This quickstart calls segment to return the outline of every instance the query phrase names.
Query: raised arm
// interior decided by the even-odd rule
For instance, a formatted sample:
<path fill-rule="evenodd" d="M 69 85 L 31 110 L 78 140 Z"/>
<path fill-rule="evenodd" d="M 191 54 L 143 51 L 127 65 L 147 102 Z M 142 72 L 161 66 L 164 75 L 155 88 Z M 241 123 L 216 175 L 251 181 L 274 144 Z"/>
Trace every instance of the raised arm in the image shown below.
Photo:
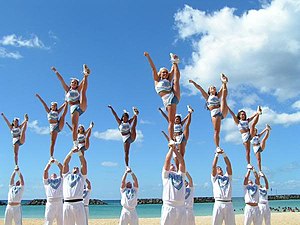
<path fill-rule="evenodd" d="M 198 84 L 194 81 L 193 80 L 189 80 L 189 83 L 191 83 L 199 90 L 206 101 L 207 101 L 207 100 L 209 96 L 207 92 Z"/>
<path fill-rule="evenodd" d="M 154 81 L 159 82 L 160 78 L 159 78 L 157 70 L 151 58 L 149 53 L 148 52 L 144 52 L 144 56 L 147 58 L 152 70 L 153 76 Z"/>
<path fill-rule="evenodd" d="M 66 100 L 58 109 L 58 113 L 60 113 L 64 108 L 68 106 L 68 102 Z"/>
<path fill-rule="evenodd" d="M 121 124 L 121 119 L 120 119 L 115 111 L 111 105 L 108 105 L 108 108 L 110 108 L 112 113 L 116 120 L 119 125 Z"/>
<path fill-rule="evenodd" d="M 49 107 L 47 105 L 44 100 L 43 100 L 39 94 L 36 94 L 36 96 L 40 101 L 44 107 L 46 112 L 49 113 L 50 111 Z"/>
<path fill-rule="evenodd" d="M 229 106 L 228 105 L 228 110 L 231 115 L 233 119 L 237 126 L 239 124 L 239 120 L 236 116 L 234 112 L 231 110 Z"/>
<path fill-rule="evenodd" d="M 54 159 L 54 162 L 58 167 L 60 171 L 60 175 L 62 178 L 63 165 L 56 159 Z"/>
<path fill-rule="evenodd" d="M 3 118 L 10 130 L 12 129 L 12 125 L 11 124 L 4 114 L 3 111 L 1 114 Z"/>
<path fill-rule="evenodd" d="M 90 183 L 89 179 L 86 179 L 87 187 L 88 190 L 91 190 L 92 189 L 91 185 L 91 181 Z"/>
<path fill-rule="evenodd" d="M 138 180 L 135 174 L 131 171 L 131 173 L 130 173 L 132 177 L 133 181 L 133 185 L 136 189 L 137 188 L 139 187 L 138 182 Z"/>
<path fill-rule="evenodd" d="M 193 184 L 193 180 L 190 174 L 188 173 L 190 172 L 186 172 L 186 175 L 188 179 L 189 185 L 189 187 L 193 187 L 194 185 Z"/>
<path fill-rule="evenodd" d="M 69 165 L 71 158 L 73 154 L 73 150 L 71 150 L 67 155 L 64 160 L 63 165 L 62 173 L 65 174 L 69 172 Z"/>
<path fill-rule="evenodd" d="M 15 169 L 11 175 L 10 181 L 10 185 L 14 185 L 14 180 L 16 172 L 16 171 Z"/>
<path fill-rule="evenodd" d="M 244 179 L 244 185 L 247 185 L 248 183 L 249 178 L 251 170 L 249 169 L 248 169 Z"/>
<path fill-rule="evenodd" d="M 54 159 L 50 159 L 52 160 L 49 160 L 44 169 L 43 179 L 48 179 L 49 177 L 49 173 L 48 173 L 52 163 L 54 162 Z"/>
<path fill-rule="evenodd" d="M 158 108 L 158 109 L 162 115 L 166 120 L 168 123 L 168 117 L 161 108 Z"/>
<path fill-rule="evenodd" d="M 255 177 L 255 184 L 259 186 L 260 186 L 260 181 L 259 176 L 255 169 L 253 169 L 253 173 Z"/>
<path fill-rule="evenodd" d="M 54 72 L 60 81 L 62 85 L 64 90 L 67 92 L 68 92 L 69 88 L 69 87 L 65 82 L 63 78 L 59 72 L 57 71 L 55 67 L 51 67 L 51 70 L 54 71 Z"/>
<path fill-rule="evenodd" d="M 164 165 L 163 167 L 165 171 L 169 171 L 170 167 L 170 165 L 172 157 L 172 151 L 173 153 L 172 148 L 173 147 L 169 147 L 169 149 L 166 155 Z"/>
<path fill-rule="evenodd" d="M 177 150 L 175 144 L 172 145 L 172 150 L 176 156 L 177 159 L 179 163 L 179 168 L 177 169 L 183 173 L 187 172 L 186 171 L 186 168 L 184 159 L 180 152 L 178 151 Z"/>
<path fill-rule="evenodd" d="M 125 171 L 123 175 L 121 180 L 121 184 L 120 188 L 123 189 L 126 187 L 126 181 L 127 175 L 127 171 Z"/>
<path fill-rule="evenodd" d="M 266 189 L 269 189 L 269 185 L 268 180 L 265 175 L 261 176 L 263 177 L 265 184 Z"/>
<path fill-rule="evenodd" d="M 218 161 L 219 153 L 215 153 L 215 156 L 213 160 L 212 167 L 212 172 L 211 174 L 214 178 L 216 176 L 217 172 L 217 165 Z"/>
<path fill-rule="evenodd" d="M 21 186 L 24 186 L 25 183 L 24 180 L 22 173 L 18 170 L 17 172 L 19 176 L 19 179 Z"/>

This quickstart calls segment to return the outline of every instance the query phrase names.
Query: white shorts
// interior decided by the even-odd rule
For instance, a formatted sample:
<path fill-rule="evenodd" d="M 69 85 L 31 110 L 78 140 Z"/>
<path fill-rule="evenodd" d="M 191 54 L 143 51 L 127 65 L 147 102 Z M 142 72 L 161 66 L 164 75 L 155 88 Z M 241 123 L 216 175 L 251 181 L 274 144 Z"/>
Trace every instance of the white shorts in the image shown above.
<path fill-rule="evenodd" d="M 15 225 L 22 225 L 22 218 L 21 205 L 13 206 L 7 205 L 5 212 L 5 225 L 12 225 L 12 222 L 14 219 Z"/>
<path fill-rule="evenodd" d="M 213 211 L 212 221 L 212 225 L 222 225 L 224 220 L 225 224 L 226 225 L 235 225 L 235 216 L 233 208 L 232 202 L 221 202 L 216 200 L 214 204 Z"/>
<path fill-rule="evenodd" d="M 244 225 L 250 225 L 253 221 L 253 225 L 261 225 L 262 219 L 261 221 L 261 216 L 260 211 L 258 206 L 251 206 L 246 204 L 244 211 Z"/>
<path fill-rule="evenodd" d="M 59 202 L 48 202 L 46 203 L 45 212 L 45 225 L 52 225 L 55 219 L 56 219 L 56 224 L 59 225 L 63 225 L 63 205 L 62 200 Z"/>
<path fill-rule="evenodd" d="M 78 201 L 80 202 L 75 202 L 71 203 L 67 202 L 64 202 L 63 207 L 63 215 L 64 225 L 72 225 L 76 224 L 81 225 L 86 225 L 86 219 L 85 214 L 84 205 L 82 201 Z"/>
<path fill-rule="evenodd" d="M 243 143 L 247 143 L 246 142 L 251 140 L 251 136 L 249 131 L 245 133 L 243 133 L 241 134 Z"/>
<path fill-rule="evenodd" d="M 89 206 L 87 205 L 84 206 L 85 211 L 86 225 L 88 225 L 89 213 Z"/>
<path fill-rule="evenodd" d="M 186 225 L 195 225 L 195 219 L 194 212 L 192 208 L 187 208 L 186 211 Z"/>
<path fill-rule="evenodd" d="M 255 146 L 253 146 L 253 150 L 255 154 L 258 152 L 262 152 L 261 146 L 259 145 Z"/>
<path fill-rule="evenodd" d="M 138 217 L 137 213 L 135 209 L 133 210 L 131 210 L 125 209 L 123 206 L 120 217 L 119 225 L 128 225 L 128 224 L 132 225 L 136 225 L 140 224 L 138 222 Z"/>
<path fill-rule="evenodd" d="M 265 225 L 271 225 L 271 212 L 270 208 L 268 204 L 258 204 L 261 215 L 261 219 L 262 221 L 260 222 L 263 222 L 263 220 L 265 221 Z"/>
<path fill-rule="evenodd" d="M 222 120 L 224 118 L 220 110 L 220 108 L 216 108 L 211 110 L 210 109 L 211 117 L 219 117 L 217 116 L 221 117 Z"/>
<path fill-rule="evenodd" d="M 161 219 L 161 225 L 186 225 L 186 210 L 185 206 L 178 206 L 174 207 L 166 205 L 164 205 L 162 206 Z"/>

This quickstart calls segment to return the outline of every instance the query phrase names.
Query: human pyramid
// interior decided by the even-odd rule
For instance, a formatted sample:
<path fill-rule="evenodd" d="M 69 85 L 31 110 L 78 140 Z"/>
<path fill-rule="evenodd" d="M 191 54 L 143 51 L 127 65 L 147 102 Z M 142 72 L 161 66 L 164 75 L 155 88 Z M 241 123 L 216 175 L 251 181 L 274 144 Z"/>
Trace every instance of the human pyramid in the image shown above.
<path fill-rule="evenodd" d="M 86 131 L 83 125 L 79 124 L 79 118 L 87 109 L 87 98 L 86 93 L 88 85 L 88 78 L 91 72 L 85 63 L 83 69 L 83 79 L 71 78 L 71 84 L 67 85 L 60 73 L 53 67 L 51 68 L 59 80 L 65 92 L 66 101 L 59 107 L 57 102 L 51 102 L 50 108 L 39 94 L 35 94 L 42 104 L 46 112 L 50 127 L 50 158 L 45 167 L 43 177 L 47 200 L 45 216 L 45 224 L 52 224 L 54 220 L 60 225 L 88 225 L 88 205 L 91 188 L 91 183 L 87 178 L 87 163 L 84 155 L 90 144 L 89 139 L 94 125 L 92 121 Z M 269 125 L 259 133 L 255 127 L 262 112 L 262 108 L 258 106 L 257 112 L 248 119 L 245 111 L 241 110 L 237 115 L 228 107 L 226 99 L 228 91 L 227 86 L 228 79 L 225 74 L 221 74 L 222 86 L 218 92 L 215 86 L 210 86 L 207 92 L 193 80 L 189 80 L 200 92 L 206 101 L 207 108 L 210 112 L 214 131 L 214 141 L 216 148 L 213 160 L 211 178 L 215 202 L 213 212 L 213 224 L 235 224 L 234 214 L 231 197 L 232 189 L 232 170 L 230 161 L 224 150 L 220 146 L 220 139 L 221 121 L 230 113 L 242 136 L 242 140 L 246 150 L 247 170 L 244 181 L 245 201 L 245 224 L 261 224 L 264 216 L 267 225 L 270 220 L 270 213 L 267 200 L 268 180 L 262 171 L 261 158 L 261 153 L 264 149 L 271 129 Z M 163 202 L 161 220 L 161 225 L 191 225 L 196 223 L 193 211 L 194 187 L 192 178 L 187 171 L 184 158 L 188 139 L 193 110 L 191 106 L 187 105 L 188 115 L 184 118 L 176 112 L 177 105 L 180 101 L 180 71 L 178 65 L 180 60 L 176 54 L 170 54 L 172 66 L 170 71 L 164 67 L 157 70 L 148 52 L 143 52 L 151 67 L 156 91 L 161 98 L 167 113 L 162 108 L 158 109 L 168 123 L 168 134 L 162 132 L 168 141 L 168 150 L 166 154 L 162 172 L 163 190 Z M 132 224 L 138 224 L 138 216 L 135 209 L 137 205 L 138 187 L 138 180 L 129 165 L 129 157 L 130 145 L 136 140 L 136 129 L 139 112 L 137 108 L 133 107 L 133 117 L 129 118 L 129 113 L 125 110 L 120 118 L 111 105 L 107 106 L 111 111 L 118 125 L 123 141 L 125 160 L 125 171 L 121 180 L 121 202 L 122 208 L 119 225 Z M 23 123 L 19 124 L 19 118 L 14 118 L 12 123 L 1 113 L 11 132 L 13 139 L 13 144 L 15 167 L 11 177 L 8 198 L 8 203 L 5 214 L 5 224 L 12 224 L 12 219 L 17 224 L 22 224 L 21 209 L 21 202 L 24 189 L 24 180 L 18 165 L 18 157 L 19 147 L 25 143 L 25 135 L 29 116 L 25 114 Z M 71 125 L 66 123 L 72 132 L 73 147 L 66 156 L 62 165 L 54 156 L 55 145 L 58 134 L 64 127 L 68 104 L 71 112 Z M 78 154 L 80 161 L 80 167 L 75 167 L 70 172 L 69 163 L 74 153 Z M 256 156 L 259 172 L 256 172 L 250 161 L 250 149 L 251 143 Z M 217 164 L 219 156 L 223 156 L 226 166 L 226 174 Z M 49 176 L 48 171 L 53 163 L 59 167 L 59 175 L 54 173 Z M 251 170 L 254 174 L 256 182 L 252 182 L 249 178 Z M 132 176 L 133 184 L 126 181 L 128 173 Z M 260 183 L 260 176 L 265 180 L 265 188 Z M 15 183 L 14 179 L 17 173 L 20 179 Z M 173 157 L 174 163 L 171 163 Z"/>

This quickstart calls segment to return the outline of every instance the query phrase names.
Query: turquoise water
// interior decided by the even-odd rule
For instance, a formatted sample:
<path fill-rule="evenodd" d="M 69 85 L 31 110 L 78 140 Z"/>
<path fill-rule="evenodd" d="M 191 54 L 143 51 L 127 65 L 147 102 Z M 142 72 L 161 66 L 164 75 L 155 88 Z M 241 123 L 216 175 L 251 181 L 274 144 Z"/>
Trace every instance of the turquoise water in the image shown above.
<path fill-rule="evenodd" d="M 114 200 L 105 201 L 109 205 L 98 206 L 94 205 L 90 206 L 90 218 L 96 219 L 99 218 L 119 218 L 120 213 L 121 209 L 120 201 Z M 161 205 L 157 204 L 153 205 L 138 205 L 137 210 L 138 214 L 140 218 L 149 218 L 160 217 L 161 209 Z M 43 218 L 44 214 L 45 206 L 22 206 L 22 213 L 24 218 Z M 196 216 L 207 216 L 212 214 L 213 203 L 195 203 L 194 206 L 194 212 Z M 274 200 L 269 202 L 270 207 L 277 208 L 289 207 L 293 208 L 297 207 L 300 208 L 300 200 Z M 244 202 L 243 198 L 233 198 L 233 204 L 236 214 L 241 214 L 243 213 L 242 209 L 244 208 Z M 4 218 L 5 207 L 7 206 L 0 206 L 0 218 Z"/>

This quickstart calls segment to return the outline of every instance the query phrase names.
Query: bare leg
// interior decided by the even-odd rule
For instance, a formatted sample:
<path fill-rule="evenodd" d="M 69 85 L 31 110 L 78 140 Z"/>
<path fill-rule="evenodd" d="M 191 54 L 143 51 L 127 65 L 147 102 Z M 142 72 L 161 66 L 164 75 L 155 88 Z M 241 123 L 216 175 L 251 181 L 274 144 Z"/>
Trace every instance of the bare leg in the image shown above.
<path fill-rule="evenodd" d="M 133 117 L 133 123 L 131 127 L 131 137 L 132 143 L 136 138 L 136 129 L 137 121 L 137 117 L 135 114 Z"/>
<path fill-rule="evenodd" d="M 72 135 L 73 141 L 76 141 L 77 139 L 78 126 L 79 114 L 76 110 L 75 112 L 71 114 L 72 128 Z"/>
<path fill-rule="evenodd" d="M 26 135 L 25 136 L 27 127 L 27 120 L 24 124 L 23 128 L 22 129 L 20 139 L 20 143 L 23 144 L 25 143 L 25 139 Z"/>
<path fill-rule="evenodd" d="M 129 165 L 129 155 L 130 143 L 126 142 L 124 144 L 125 158 L 125 163 L 128 168 Z"/>
<path fill-rule="evenodd" d="M 19 144 L 15 144 L 13 145 L 14 147 L 14 157 L 15 165 L 18 165 L 18 158 Z"/>
<path fill-rule="evenodd" d="M 50 134 L 51 138 L 50 147 L 50 157 L 53 157 L 54 153 L 54 148 L 56 141 L 58 133 L 57 131 L 52 131 Z"/>
<path fill-rule="evenodd" d="M 262 140 L 261 145 L 261 149 L 264 150 L 265 148 L 266 142 L 269 136 L 270 131 L 268 130 L 270 129 L 266 129 L 266 133 L 263 139 Z"/>
<path fill-rule="evenodd" d="M 65 117 L 67 113 L 68 105 L 66 104 L 63 111 L 62 115 L 59 120 L 58 123 L 59 130 L 62 130 L 64 126 L 65 122 Z"/>
<path fill-rule="evenodd" d="M 250 133 L 251 137 L 255 136 L 255 129 L 256 125 L 258 122 L 259 118 L 259 114 L 257 113 L 253 120 L 253 121 L 250 127 Z"/>
<path fill-rule="evenodd" d="M 173 90 L 174 94 L 177 98 L 179 102 L 180 100 L 180 96 L 181 98 L 180 91 L 180 82 L 179 84 L 180 78 L 180 72 L 177 64 L 175 63 L 174 62 L 172 66 L 174 69 L 174 76 L 173 83 L 174 81 Z"/>
<path fill-rule="evenodd" d="M 219 116 L 214 117 L 210 118 L 212 119 L 212 121 L 214 129 L 214 140 L 216 147 L 219 147 L 219 142 L 220 138 L 219 138 L 221 123 L 221 117 Z"/>
<path fill-rule="evenodd" d="M 256 153 L 257 162 L 259 170 L 260 171 L 262 171 L 261 164 L 261 153 L 259 152 Z"/>
<path fill-rule="evenodd" d="M 90 144 L 89 139 L 91 135 L 91 130 L 92 132 L 91 128 L 87 133 L 85 141 L 85 145 L 86 151 L 88 149 Z"/>
<path fill-rule="evenodd" d="M 88 83 L 88 76 L 85 75 L 83 79 L 83 85 L 82 87 L 81 94 L 80 107 L 82 111 L 86 111 L 87 107 L 87 99 L 86 94 Z"/>
<path fill-rule="evenodd" d="M 228 112 L 227 100 L 227 96 L 228 90 L 227 92 L 227 87 L 226 83 L 223 83 L 222 86 L 222 96 L 220 109 L 222 114 L 224 118 L 226 117 Z"/>
<path fill-rule="evenodd" d="M 246 160 L 248 164 L 252 164 L 250 162 L 250 141 L 246 141 L 248 142 L 243 143 L 245 147 L 246 151 Z"/>
<path fill-rule="evenodd" d="M 174 104 L 167 106 L 168 116 L 168 128 L 169 136 L 170 138 L 174 138 L 174 123 L 176 111 L 176 105 Z"/>

